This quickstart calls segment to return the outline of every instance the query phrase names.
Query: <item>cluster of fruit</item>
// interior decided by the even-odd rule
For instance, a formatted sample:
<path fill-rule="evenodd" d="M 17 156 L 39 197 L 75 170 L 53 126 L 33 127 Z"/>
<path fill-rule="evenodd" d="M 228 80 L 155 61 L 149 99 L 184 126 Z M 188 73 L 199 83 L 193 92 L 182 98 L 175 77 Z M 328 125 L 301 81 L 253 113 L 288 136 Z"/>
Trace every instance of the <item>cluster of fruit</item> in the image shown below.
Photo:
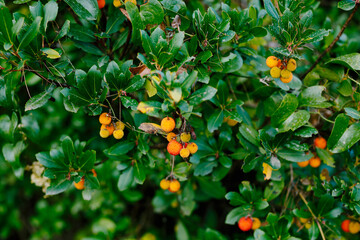
<path fill-rule="evenodd" d="M 114 0 L 113 3 L 113 5 L 117 8 L 118 8 L 123 5 L 122 2 L 123 1 L 118 0 Z M 130 2 L 134 3 L 136 5 L 137 4 L 136 0 L 124 0 L 123 2 L 125 3 Z"/>
<path fill-rule="evenodd" d="M 243 231 L 255 230 L 261 227 L 261 222 L 259 218 L 251 217 L 252 216 L 247 216 L 239 219 L 238 224 L 239 229 Z"/>
<path fill-rule="evenodd" d="M 356 221 L 353 221 L 349 219 L 347 219 L 342 222 L 341 227 L 344 232 L 348 232 L 352 234 L 356 234 L 359 233 L 360 229 L 360 223 Z"/>
<path fill-rule="evenodd" d="M 113 123 L 111 115 L 108 113 L 102 113 L 99 118 L 99 122 L 102 124 L 100 130 L 100 136 L 103 138 L 107 138 L 111 135 L 113 135 L 115 139 L 119 139 L 123 138 L 125 125 L 123 122 L 119 121 Z"/>
<path fill-rule="evenodd" d="M 169 190 L 170 192 L 174 193 L 178 191 L 179 191 L 180 187 L 180 182 L 178 180 L 174 179 L 170 180 L 164 179 L 162 179 L 160 183 L 160 185 L 161 189 L 165 190 Z"/>
<path fill-rule="evenodd" d="M 81 190 L 83 190 L 85 187 L 85 179 L 83 176 L 79 182 L 75 182 L 75 180 L 73 183 L 76 189 Z M 90 170 L 92 171 L 94 177 L 97 177 L 97 173 L 96 173 L 95 169 Z"/>
<path fill-rule="evenodd" d="M 167 146 L 167 150 L 170 154 L 174 156 L 179 155 L 179 153 L 182 158 L 187 158 L 191 155 L 189 154 L 194 154 L 198 151 L 198 147 L 195 142 L 190 143 L 191 138 L 191 134 L 188 132 L 183 132 L 179 134 L 172 132 L 175 128 L 175 121 L 173 118 L 169 117 L 164 117 L 161 122 L 161 129 L 167 133 L 167 139 L 169 142 Z"/>
<path fill-rule="evenodd" d="M 309 165 L 314 168 L 318 168 L 321 164 L 321 161 L 319 157 L 315 156 L 310 159 L 306 161 L 296 163 L 303 168 Z M 322 137 L 316 137 L 314 141 L 314 146 L 318 148 L 325 149 L 327 145 L 327 141 Z M 314 155 L 316 154 L 314 153 L 313 153 Z"/>
<path fill-rule="evenodd" d="M 286 60 L 282 61 L 282 60 L 275 57 L 275 56 L 271 56 L 266 59 L 266 64 L 270 69 L 271 67 L 270 74 L 273 78 L 280 78 L 280 80 L 284 83 L 289 83 L 293 79 L 293 75 L 292 72 L 296 70 L 297 65 L 295 60 L 293 59 Z"/>
<path fill-rule="evenodd" d="M 310 229 L 312 225 L 312 219 L 310 218 L 299 218 L 299 222 L 297 222 L 297 224 L 299 227 L 303 224 L 305 225 L 303 225 L 306 229 Z M 293 219 L 294 221 L 294 218 Z"/>

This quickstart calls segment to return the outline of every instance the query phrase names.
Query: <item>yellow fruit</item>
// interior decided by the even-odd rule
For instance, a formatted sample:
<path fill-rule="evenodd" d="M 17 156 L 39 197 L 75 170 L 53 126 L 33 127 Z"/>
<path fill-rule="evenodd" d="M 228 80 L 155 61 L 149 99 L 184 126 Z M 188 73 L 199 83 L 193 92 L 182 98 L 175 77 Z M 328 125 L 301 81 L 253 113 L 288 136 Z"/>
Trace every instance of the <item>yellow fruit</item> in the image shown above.
<path fill-rule="evenodd" d="M 189 149 L 185 148 L 184 148 L 180 150 L 180 155 L 182 158 L 186 158 L 189 157 L 190 153 Z"/>
<path fill-rule="evenodd" d="M 177 192 L 180 188 L 180 183 L 179 181 L 175 179 L 176 180 L 172 180 L 170 183 L 168 191 L 169 189 L 169 191 L 175 193 L 173 192 Z"/>
<path fill-rule="evenodd" d="M 252 230 L 256 230 L 256 229 L 260 228 L 261 224 L 261 222 L 259 218 L 253 218 L 253 221 Z"/>
<path fill-rule="evenodd" d="M 273 67 L 272 69 L 271 67 L 270 74 L 273 78 L 279 78 L 281 75 L 281 69 L 277 67 Z"/>
<path fill-rule="evenodd" d="M 294 59 L 290 59 L 287 64 L 287 70 L 288 70 L 292 72 L 296 70 L 297 66 L 296 61 Z"/>
<path fill-rule="evenodd" d="M 297 162 L 298 166 L 299 166 L 303 168 L 309 165 L 309 160 L 301 162 Z"/>
<path fill-rule="evenodd" d="M 123 130 L 125 129 L 125 124 L 123 122 L 119 121 L 116 122 L 114 128 L 115 126 L 115 130 L 120 130 L 118 129 Z"/>
<path fill-rule="evenodd" d="M 160 183 L 160 187 L 164 190 L 167 190 L 168 189 L 170 185 L 170 181 L 166 179 L 162 179 Z"/>
<path fill-rule="evenodd" d="M 101 124 L 108 125 L 111 123 L 111 115 L 107 113 L 102 113 L 99 117 L 99 121 Z"/>
<path fill-rule="evenodd" d="M 238 121 L 232 119 L 228 119 L 227 122 L 227 124 L 231 127 L 235 126 L 238 122 Z"/>
<path fill-rule="evenodd" d="M 302 223 L 306 223 L 310 220 L 307 218 L 299 218 L 300 222 Z"/>
<path fill-rule="evenodd" d="M 195 154 L 197 152 L 198 148 L 197 144 L 195 143 L 189 143 L 186 148 L 190 151 L 191 154 Z"/>
<path fill-rule="evenodd" d="M 272 68 L 278 65 L 278 58 L 277 58 L 274 56 L 269 56 L 266 60 L 266 65 L 270 68 Z"/>
<path fill-rule="evenodd" d="M 306 224 L 305 222 L 305 227 L 306 229 L 310 229 L 312 224 L 308 222 Z"/>
<path fill-rule="evenodd" d="M 349 224 L 349 232 L 353 234 L 357 234 L 360 230 L 360 223 L 355 221 L 351 221 Z"/>
<path fill-rule="evenodd" d="M 113 5 L 117 8 L 121 6 L 122 4 L 120 0 L 114 0 L 113 3 Z"/>
<path fill-rule="evenodd" d="M 281 77 L 287 79 L 292 77 L 292 73 L 288 70 L 284 69 L 285 70 L 281 70 Z"/>
<path fill-rule="evenodd" d="M 293 78 L 293 76 L 291 72 L 289 73 L 291 73 L 290 78 L 286 78 L 280 77 L 280 79 L 283 83 L 287 83 L 291 82 L 291 81 Z"/>
<path fill-rule="evenodd" d="M 99 135 L 103 138 L 108 138 L 110 135 L 109 131 L 106 129 L 101 129 L 99 134 L 101 134 Z"/>
<path fill-rule="evenodd" d="M 109 135 L 112 135 L 115 129 L 113 124 L 105 125 L 103 124 L 100 129 L 103 130 L 101 129 L 105 129 L 109 131 Z"/>
<path fill-rule="evenodd" d="M 113 134 L 113 135 L 115 139 L 119 139 L 123 138 L 124 134 L 124 131 L 120 129 L 118 129 L 114 131 Z"/>
<path fill-rule="evenodd" d="M 173 140 L 176 140 L 176 134 L 172 132 L 171 132 L 167 134 L 167 139 L 169 142 Z"/>
<path fill-rule="evenodd" d="M 74 184 L 75 188 L 79 190 L 83 190 L 85 188 L 84 183 L 85 183 L 85 179 L 83 178 L 81 178 L 81 179 L 78 183 L 74 182 Z"/>
<path fill-rule="evenodd" d="M 189 142 L 191 138 L 191 137 L 190 133 L 182 133 L 180 137 L 181 141 L 185 143 Z"/>
<path fill-rule="evenodd" d="M 173 118 L 170 117 L 166 117 L 162 119 L 161 124 L 161 128 L 166 132 L 171 132 L 175 127 L 175 122 Z"/>

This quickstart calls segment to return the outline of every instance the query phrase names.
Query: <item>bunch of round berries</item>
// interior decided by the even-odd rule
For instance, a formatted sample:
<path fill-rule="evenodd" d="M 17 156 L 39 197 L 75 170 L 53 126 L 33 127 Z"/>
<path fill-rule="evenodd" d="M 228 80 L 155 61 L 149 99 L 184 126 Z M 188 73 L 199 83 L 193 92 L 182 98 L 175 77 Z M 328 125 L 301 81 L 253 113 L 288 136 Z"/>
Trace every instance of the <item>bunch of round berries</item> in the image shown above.
<path fill-rule="evenodd" d="M 353 221 L 349 219 L 347 219 L 342 222 L 341 227 L 344 232 L 348 232 L 352 234 L 356 234 L 359 233 L 360 229 L 360 223 L 356 221 Z"/>
<path fill-rule="evenodd" d="M 247 216 L 240 218 L 238 222 L 238 226 L 240 230 L 244 231 L 255 230 L 261 227 L 261 222 L 259 218 L 254 218 L 250 216 Z"/>
<path fill-rule="evenodd" d="M 108 113 L 102 113 L 99 118 L 99 122 L 102 124 L 100 130 L 100 136 L 103 138 L 107 138 L 111 135 L 113 135 L 115 139 L 119 139 L 123 138 L 124 134 L 124 132 L 125 124 L 122 122 L 121 121 L 113 122 L 112 119 L 111 115 Z"/>
<path fill-rule="evenodd" d="M 301 167 L 305 167 L 309 165 L 314 168 L 318 168 L 321 164 L 321 161 L 319 157 L 315 156 L 310 159 L 306 161 L 302 162 L 298 162 L 297 164 Z M 325 149 L 327 145 L 327 140 L 320 136 L 314 139 L 314 147 L 322 149 Z M 315 153 L 312 154 L 315 155 Z"/>
<path fill-rule="evenodd" d="M 164 190 L 168 190 L 173 193 L 177 192 L 178 190 L 179 192 L 180 186 L 180 182 L 178 180 L 174 179 L 170 180 L 164 179 L 162 179 L 160 183 L 160 187 Z"/>
<path fill-rule="evenodd" d="M 286 60 L 282 61 L 282 60 L 275 57 L 275 56 L 271 56 L 266 59 L 266 64 L 270 69 L 271 67 L 270 74 L 273 78 L 280 78 L 280 80 L 284 83 L 289 83 L 293 79 L 293 75 L 292 72 L 296 70 L 297 65 L 295 60 L 293 59 Z"/>
<path fill-rule="evenodd" d="M 170 154 L 174 156 L 179 155 L 179 153 L 182 158 L 188 158 L 190 154 L 194 154 L 198 151 L 198 146 L 193 142 L 190 143 L 191 138 L 191 134 L 188 132 L 183 132 L 179 134 L 174 134 L 176 133 L 172 132 L 175 128 L 175 122 L 173 118 L 169 117 L 165 117 L 161 122 L 161 129 L 168 133 L 167 135 L 167 139 L 169 142 L 167 146 L 167 150 Z"/>

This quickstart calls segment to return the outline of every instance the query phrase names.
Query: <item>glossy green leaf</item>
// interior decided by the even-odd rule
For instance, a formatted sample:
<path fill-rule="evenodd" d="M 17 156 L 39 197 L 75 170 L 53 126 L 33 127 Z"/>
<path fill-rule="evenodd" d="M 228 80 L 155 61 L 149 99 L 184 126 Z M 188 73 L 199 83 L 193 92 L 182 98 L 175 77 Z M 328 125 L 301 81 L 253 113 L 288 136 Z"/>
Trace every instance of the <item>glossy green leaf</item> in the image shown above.
<path fill-rule="evenodd" d="M 8 43 L 12 44 L 13 42 L 12 38 L 13 36 L 12 30 L 13 26 L 12 19 L 9 9 L 4 5 L 0 5 L 0 23 L 1 21 L 0 27 L 0 31 L 2 34 L 4 38 Z"/>
<path fill-rule="evenodd" d="M 360 70 L 360 53 L 353 53 L 345 55 L 335 58 L 332 59 L 325 63 L 327 64 L 331 63 L 335 64 L 339 64 L 344 66 L 353 70 Z"/>
<path fill-rule="evenodd" d="M 36 17 L 36 18 L 27 30 L 25 34 L 19 39 L 19 43 L 20 42 L 17 49 L 19 50 L 19 49 L 27 47 L 30 43 L 36 36 L 39 32 L 41 23 L 42 21 L 42 17 Z"/>
<path fill-rule="evenodd" d="M 87 20 L 96 20 L 97 17 L 99 13 L 99 9 L 98 4 L 96 0 L 64 0 L 80 18 L 83 18 Z"/>
<path fill-rule="evenodd" d="M 339 140 L 343 134 L 346 130 L 349 125 L 349 118 L 344 114 L 340 114 L 336 117 L 335 122 L 331 134 L 327 141 L 327 147 L 330 149 L 332 149 Z"/>
<path fill-rule="evenodd" d="M 54 1 L 52 0 L 45 4 L 44 9 L 44 19 L 43 23 L 45 31 L 47 30 L 47 26 L 49 21 L 54 21 L 56 19 L 58 12 L 58 4 Z"/>
<path fill-rule="evenodd" d="M 42 92 L 37 95 L 34 96 L 27 101 L 25 105 L 25 111 L 33 110 L 41 107 L 45 105 L 48 101 L 52 95 L 52 93 L 55 88 L 54 84 L 53 86 L 52 84 L 46 91 Z"/>
<path fill-rule="evenodd" d="M 121 173 L 121 174 L 119 178 L 117 186 L 119 190 L 119 191 L 123 191 L 129 188 L 133 182 L 134 180 L 134 168 L 132 167 L 130 167 Z"/>
<path fill-rule="evenodd" d="M 360 123 L 354 123 L 344 132 L 339 140 L 330 150 L 333 153 L 338 153 L 346 151 L 359 141 L 360 141 Z"/>

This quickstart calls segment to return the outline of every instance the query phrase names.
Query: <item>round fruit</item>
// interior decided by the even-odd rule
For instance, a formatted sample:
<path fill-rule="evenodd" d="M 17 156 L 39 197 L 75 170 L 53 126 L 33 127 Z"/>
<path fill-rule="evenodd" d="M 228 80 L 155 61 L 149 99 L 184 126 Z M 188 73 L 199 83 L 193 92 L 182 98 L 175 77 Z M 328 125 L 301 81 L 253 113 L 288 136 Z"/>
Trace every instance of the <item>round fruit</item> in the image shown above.
<path fill-rule="evenodd" d="M 81 178 L 81 179 L 78 183 L 74 182 L 74 184 L 75 188 L 79 190 L 83 190 L 85 188 L 84 183 L 85 183 L 85 179 L 83 178 Z"/>
<path fill-rule="evenodd" d="M 310 220 L 307 218 L 299 218 L 300 222 L 302 223 L 306 223 Z"/>
<path fill-rule="evenodd" d="M 120 129 L 116 130 L 113 132 L 113 135 L 115 139 L 119 139 L 123 138 L 124 134 L 124 131 Z"/>
<path fill-rule="evenodd" d="M 168 189 L 170 185 L 170 181 L 166 179 L 162 179 L 160 183 L 160 185 L 161 189 L 166 190 Z"/>
<path fill-rule="evenodd" d="M 252 230 L 255 230 L 261 227 L 261 222 L 259 218 L 253 218 Z"/>
<path fill-rule="evenodd" d="M 191 137 L 190 133 L 182 133 L 180 137 L 181 141 L 185 143 L 189 142 L 191 138 Z"/>
<path fill-rule="evenodd" d="M 232 119 L 228 119 L 227 122 L 227 124 L 231 127 L 235 126 L 238 122 L 238 121 Z"/>
<path fill-rule="evenodd" d="M 175 179 L 175 180 L 170 181 L 169 188 L 168 190 L 173 193 L 178 191 L 180 188 L 180 183 L 179 181 Z"/>
<path fill-rule="evenodd" d="M 238 224 L 239 229 L 243 231 L 248 231 L 252 228 L 253 222 L 251 218 L 249 217 L 243 217 L 239 219 Z"/>
<path fill-rule="evenodd" d="M 305 227 L 306 229 L 310 229 L 312 224 L 308 222 L 306 224 L 305 222 Z"/>
<path fill-rule="evenodd" d="M 343 221 L 341 225 L 342 230 L 345 232 L 349 232 L 349 227 L 350 221 L 351 220 L 347 219 Z"/>
<path fill-rule="evenodd" d="M 101 129 L 105 129 L 109 131 L 109 135 L 112 135 L 114 131 L 114 129 L 115 129 L 113 124 L 105 125 L 103 124 L 100 129 L 103 130 Z"/>
<path fill-rule="evenodd" d="M 172 132 L 171 132 L 167 134 L 167 139 L 169 142 L 173 140 L 176 140 L 176 134 Z"/>
<path fill-rule="evenodd" d="M 325 149 L 327 145 L 327 141 L 322 137 L 317 137 L 316 139 L 315 137 L 314 143 L 315 147 L 322 148 L 320 149 Z"/>
<path fill-rule="evenodd" d="M 97 1 L 98 5 L 99 9 L 100 9 L 104 8 L 105 4 L 106 1 L 104 0 L 99 0 Z"/>
<path fill-rule="evenodd" d="M 293 77 L 292 72 L 290 78 L 286 78 L 280 77 L 280 80 L 284 83 L 288 83 L 292 81 Z"/>
<path fill-rule="evenodd" d="M 180 155 L 182 158 L 186 158 L 189 157 L 190 153 L 189 149 L 185 148 L 182 148 L 180 151 Z"/>
<path fill-rule="evenodd" d="M 161 124 L 161 128 L 166 132 L 171 132 L 175 127 L 175 122 L 173 118 L 170 117 L 166 117 L 162 119 Z"/>
<path fill-rule="evenodd" d="M 108 138 L 110 135 L 109 131 L 106 129 L 101 129 L 99 135 L 103 138 Z"/>
<path fill-rule="evenodd" d="M 349 232 L 353 234 L 357 234 L 360 230 L 360 223 L 355 221 L 350 221 L 349 226 Z"/>
<path fill-rule="evenodd" d="M 199 147 L 195 144 L 197 143 L 189 143 L 186 148 L 189 149 L 189 150 L 191 154 L 195 154 L 197 152 L 198 148 Z"/>
<path fill-rule="evenodd" d="M 271 67 L 270 74 L 273 78 L 279 78 L 281 75 L 281 69 L 277 67 L 273 67 L 272 69 Z"/>
<path fill-rule="evenodd" d="M 282 78 L 287 78 L 285 79 L 292 78 L 292 73 L 288 70 L 285 69 L 280 71 L 282 72 L 280 73 Z"/>
<path fill-rule="evenodd" d="M 287 70 L 291 71 L 291 72 L 295 71 L 297 67 L 296 62 L 294 59 L 290 59 L 287 64 Z"/>
<path fill-rule="evenodd" d="M 92 171 L 94 177 L 97 177 L 97 173 L 96 173 L 95 169 L 90 170 Z"/>
<path fill-rule="evenodd" d="M 269 56 L 266 60 L 266 65 L 270 68 L 276 67 L 278 64 L 278 58 L 277 58 L 274 56 Z"/>
<path fill-rule="evenodd" d="M 113 3 L 113 5 L 117 8 L 121 6 L 122 4 L 120 0 L 114 0 Z"/>
<path fill-rule="evenodd" d="M 167 146 L 167 150 L 170 154 L 175 156 L 178 155 L 183 147 L 182 144 L 181 144 L 175 140 L 173 140 L 169 142 Z"/>
<path fill-rule="evenodd" d="M 111 115 L 107 113 L 102 113 L 99 117 L 99 121 L 101 124 L 108 125 L 111 123 Z"/>
<path fill-rule="evenodd" d="M 309 165 L 309 160 L 301 162 L 297 162 L 298 166 L 299 166 L 303 168 Z"/>
<path fill-rule="evenodd" d="M 121 129 L 119 130 L 124 130 L 125 128 L 125 124 L 123 122 L 119 121 L 118 120 L 115 124 L 115 126 L 114 126 L 116 130 Z"/>
<path fill-rule="evenodd" d="M 320 158 L 316 157 L 314 157 L 310 159 L 309 162 L 310 166 L 314 168 L 318 168 L 321 164 L 321 162 Z"/>

